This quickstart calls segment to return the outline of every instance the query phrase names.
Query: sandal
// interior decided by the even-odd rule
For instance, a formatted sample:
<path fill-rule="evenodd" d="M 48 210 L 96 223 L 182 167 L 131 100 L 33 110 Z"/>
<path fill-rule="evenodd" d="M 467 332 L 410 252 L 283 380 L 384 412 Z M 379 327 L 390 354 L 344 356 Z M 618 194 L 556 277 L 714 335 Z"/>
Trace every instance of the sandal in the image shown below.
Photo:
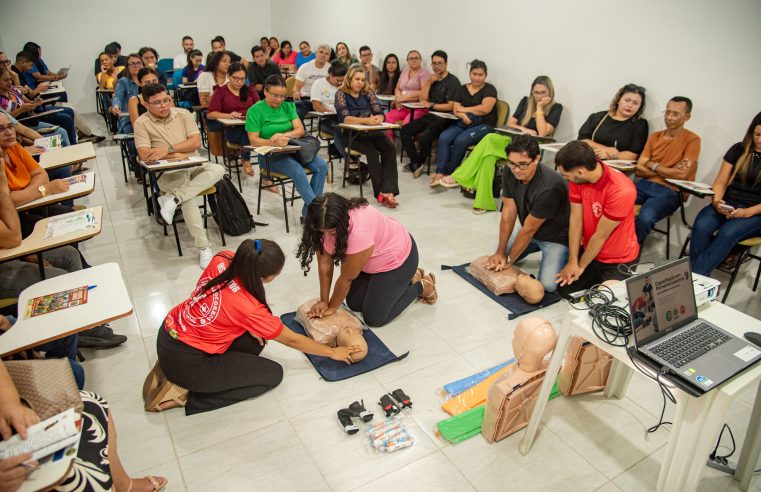
<path fill-rule="evenodd" d="M 436 288 L 436 279 L 434 273 L 429 273 L 428 276 L 429 278 L 422 277 L 420 281 L 424 283 L 426 282 L 430 284 L 433 288 L 433 292 L 427 296 L 421 295 L 418 299 L 422 302 L 426 304 L 432 305 L 437 301 L 438 295 Z"/>
<path fill-rule="evenodd" d="M 398 202 L 381 193 L 377 197 L 377 201 L 383 205 L 388 208 L 395 208 L 398 206 Z"/>
<path fill-rule="evenodd" d="M 481 215 L 486 213 L 487 211 L 488 210 L 477 208 L 473 208 L 471 212 L 475 215 Z"/>
<path fill-rule="evenodd" d="M 459 183 L 458 183 L 450 176 L 446 176 L 439 180 L 438 184 L 446 188 L 453 188 L 460 187 Z"/>
<path fill-rule="evenodd" d="M 158 477 L 150 475 L 142 478 L 148 479 L 153 487 L 154 492 L 159 492 L 164 489 L 168 482 L 166 478 L 162 477 Z M 126 492 L 131 492 L 133 487 L 133 480 L 136 479 L 129 478 L 129 487 Z"/>

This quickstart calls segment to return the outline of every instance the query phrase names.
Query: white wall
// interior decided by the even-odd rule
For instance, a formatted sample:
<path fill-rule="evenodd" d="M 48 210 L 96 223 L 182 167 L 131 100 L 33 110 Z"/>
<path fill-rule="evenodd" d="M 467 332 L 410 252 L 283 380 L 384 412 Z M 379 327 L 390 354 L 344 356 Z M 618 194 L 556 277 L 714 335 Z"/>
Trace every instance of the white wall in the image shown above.
<path fill-rule="evenodd" d="M 44 59 L 52 71 L 71 64 L 70 74 L 64 82 L 70 102 L 82 112 L 95 112 L 94 92 L 97 85 L 93 76 L 94 60 L 106 44 L 112 41 L 120 42 L 124 55 L 137 51 L 141 46 L 152 46 L 163 57 L 172 58 L 181 52 L 181 37 L 187 34 L 194 38 L 196 47 L 206 54 L 210 49 L 210 39 L 220 34 L 226 39 L 228 48 L 243 56 L 250 56 L 250 49 L 262 35 L 270 34 L 270 0 L 226 0 L 219 2 L 204 0 L 166 1 L 131 0 L 127 2 L 105 2 L 97 0 L 61 0 L 53 3 L 43 0 L 2 0 L 4 14 L 0 16 L 0 50 L 6 52 L 12 60 L 27 41 L 34 41 L 42 47 Z"/>
<path fill-rule="evenodd" d="M 489 80 L 498 88 L 500 97 L 507 100 L 514 109 L 536 75 L 545 74 L 552 78 L 556 88 L 556 98 L 565 108 L 556 136 L 560 141 L 573 138 L 589 113 L 607 108 L 614 91 L 630 81 L 647 87 L 646 113 L 652 131 L 664 128 L 661 113 L 671 95 L 686 95 L 696 104 L 688 127 L 702 136 L 703 142 L 698 178 L 712 181 L 721 156 L 732 143 L 740 140 L 753 116 L 761 110 L 761 92 L 757 88 L 761 73 L 756 47 L 761 46 L 761 32 L 757 24 L 761 16 L 761 3 L 757 0 L 734 0 L 726 3 L 707 0 L 591 0 L 580 2 L 561 0 L 470 0 L 386 0 L 382 2 L 361 2 L 350 0 L 279 0 L 272 2 L 272 32 L 295 43 L 306 38 L 312 45 L 345 41 L 354 53 L 362 43 L 372 46 L 378 64 L 389 51 L 403 59 L 409 49 L 419 49 L 427 60 L 434 49 L 444 49 L 449 54 L 450 70 L 463 81 L 467 79 L 466 63 L 477 57 L 489 65 Z M 317 22 L 299 21 L 307 10 Z"/>

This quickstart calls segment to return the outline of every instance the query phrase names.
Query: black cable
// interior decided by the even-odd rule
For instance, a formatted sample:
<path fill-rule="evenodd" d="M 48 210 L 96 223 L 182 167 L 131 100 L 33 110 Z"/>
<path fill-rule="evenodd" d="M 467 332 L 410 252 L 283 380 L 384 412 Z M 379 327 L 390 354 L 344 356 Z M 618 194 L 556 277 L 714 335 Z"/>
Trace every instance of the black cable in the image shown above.
<path fill-rule="evenodd" d="M 656 373 L 655 378 L 647 371 L 632 357 L 630 352 L 627 349 L 627 354 L 634 367 L 635 367 L 647 377 L 657 382 L 663 398 L 662 407 L 658 423 L 647 429 L 647 433 L 652 433 L 658 430 L 663 425 L 673 425 L 672 422 L 663 420 L 664 418 L 667 399 L 675 404 L 676 400 L 670 390 L 659 377 L 667 372 L 665 369 L 660 372 Z"/>
<path fill-rule="evenodd" d="M 629 341 L 628 337 L 632 334 L 630 317 L 627 310 L 619 306 L 614 305 L 618 300 L 612 290 L 607 285 L 597 284 L 584 291 L 582 298 L 582 307 L 571 304 L 574 309 L 581 310 L 588 310 L 592 321 L 592 330 L 599 339 L 612 346 L 626 347 Z"/>
<path fill-rule="evenodd" d="M 710 456 L 711 460 L 716 460 L 726 465 L 729 457 L 733 455 L 736 450 L 736 445 L 734 437 L 730 427 L 724 422 L 719 436 L 715 447 Z M 723 435 L 725 429 L 729 431 L 729 433 L 732 443 L 732 450 L 728 454 L 720 456 L 716 454 L 720 446 Z"/>

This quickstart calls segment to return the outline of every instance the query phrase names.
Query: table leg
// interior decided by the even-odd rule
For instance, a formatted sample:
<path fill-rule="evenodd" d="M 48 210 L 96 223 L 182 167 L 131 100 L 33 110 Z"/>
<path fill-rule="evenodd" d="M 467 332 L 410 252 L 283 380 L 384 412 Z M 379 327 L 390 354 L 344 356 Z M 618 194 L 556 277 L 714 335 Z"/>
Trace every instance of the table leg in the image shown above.
<path fill-rule="evenodd" d="M 40 280 L 45 280 L 45 276 L 44 261 L 42 252 L 39 252 L 35 255 L 37 256 L 37 260 L 40 278 Z"/>
<path fill-rule="evenodd" d="M 633 370 L 625 364 L 620 362 L 614 358 L 611 368 L 607 383 L 604 392 L 604 397 L 609 398 L 614 397 L 618 399 L 623 399 L 624 397 L 633 373 Z"/>
<path fill-rule="evenodd" d="M 519 450 L 522 455 L 527 455 L 530 450 L 536 435 L 541 419 L 552 389 L 559 373 L 564 356 L 570 342 L 572 334 L 572 315 L 569 313 L 565 315 L 556 345 L 547 370 L 527 427 L 523 437 L 519 444 Z"/>
<path fill-rule="evenodd" d="M 747 432 L 737 465 L 735 473 L 735 479 L 739 481 L 741 490 L 747 491 L 754 473 L 755 466 L 761 451 L 761 382 L 759 382 L 755 400 L 749 423 Z"/>

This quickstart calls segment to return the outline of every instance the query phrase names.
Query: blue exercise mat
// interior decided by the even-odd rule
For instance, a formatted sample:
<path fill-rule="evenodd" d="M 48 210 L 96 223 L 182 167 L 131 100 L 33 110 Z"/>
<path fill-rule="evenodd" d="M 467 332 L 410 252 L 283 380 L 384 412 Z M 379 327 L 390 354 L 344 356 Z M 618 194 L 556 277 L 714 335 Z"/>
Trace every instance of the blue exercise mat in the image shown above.
<path fill-rule="evenodd" d="M 516 359 L 512 358 L 505 362 L 480 372 L 450 383 L 444 385 L 444 389 L 450 396 L 455 396 L 469 389 L 508 365 L 513 363 Z"/>
<path fill-rule="evenodd" d="M 526 303 L 517 293 L 509 294 L 497 295 L 490 291 L 479 281 L 472 276 L 467 270 L 469 262 L 458 266 L 441 265 L 441 270 L 452 270 L 479 290 L 511 312 L 507 318 L 511 320 L 534 311 L 551 305 L 563 299 L 559 294 L 546 292 L 544 297 L 541 302 L 533 305 Z"/>
<path fill-rule="evenodd" d="M 338 381 L 350 378 L 373 370 L 389 363 L 403 359 L 408 356 L 409 351 L 397 357 L 370 329 L 365 329 L 363 335 L 368 345 L 368 356 L 360 362 L 349 365 L 343 362 L 335 361 L 327 357 L 305 354 L 320 375 L 327 381 Z M 289 328 L 297 333 L 308 336 L 304 328 L 296 319 L 296 313 L 292 312 L 281 315 L 282 322 Z"/>

